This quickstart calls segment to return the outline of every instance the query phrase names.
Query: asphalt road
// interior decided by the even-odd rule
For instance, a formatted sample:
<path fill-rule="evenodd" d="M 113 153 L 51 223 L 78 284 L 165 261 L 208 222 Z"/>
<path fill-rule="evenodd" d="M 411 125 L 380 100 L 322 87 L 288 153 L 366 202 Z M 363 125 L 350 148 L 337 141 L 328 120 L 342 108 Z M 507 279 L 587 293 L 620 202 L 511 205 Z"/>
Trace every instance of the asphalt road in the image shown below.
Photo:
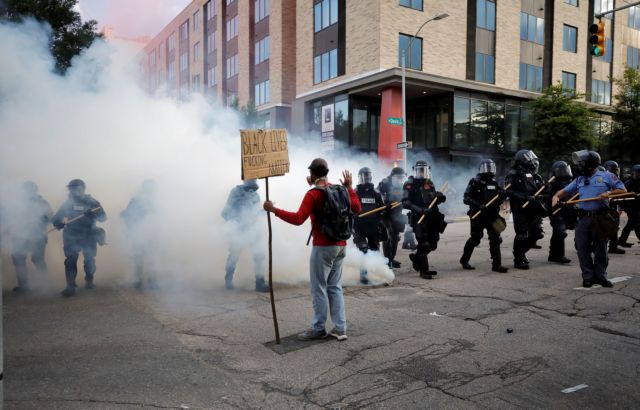
<path fill-rule="evenodd" d="M 303 344 L 290 337 L 307 327 L 312 310 L 307 287 L 276 286 L 276 295 L 282 345 L 275 345 L 268 296 L 247 291 L 226 291 L 217 287 L 140 293 L 127 288 L 99 286 L 67 301 L 56 294 L 20 297 L 4 293 L 4 404 L 7 409 L 49 409 L 200 408 L 224 409 L 377 408 L 401 409 L 446 408 L 552 408 L 556 409 L 613 408 L 638 408 L 640 392 L 640 244 L 623 255 L 611 256 L 609 278 L 621 278 L 614 288 L 582 289 L 576 262 L 564 267 L 546 262 L 548 237 L 541 241 L 542 250 L 531 250 L 532 270 L 491 273 L 486 239 L 471 259 L 477 271 L 462 271 L 457 261 L 468 232 L 468 223 L 451 223 L 431 263 L 440 273 L 435 280 L 425 281 L 409 269 L 406 250 L 400 256 L 403 266 L 391 286 L 346 288 L 349 339 L 343 343 L 328 339 L 319 343 Z M 504 263 L 511 265 L 512 226 L 507 229 L 503 246 Z M 568 239 L 568 256 L 576 261 L 571 235 Z M 568 394 L 561 391 L 582 384 L 589 386 Z"/>

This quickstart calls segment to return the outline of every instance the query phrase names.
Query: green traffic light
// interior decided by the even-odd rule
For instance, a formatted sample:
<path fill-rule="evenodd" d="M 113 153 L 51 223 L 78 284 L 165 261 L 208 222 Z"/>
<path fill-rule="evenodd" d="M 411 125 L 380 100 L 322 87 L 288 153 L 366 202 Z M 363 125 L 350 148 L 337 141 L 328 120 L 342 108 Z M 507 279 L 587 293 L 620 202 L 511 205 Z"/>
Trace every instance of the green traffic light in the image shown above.
<path fill-rule="evenodd" d="M 591 50 L 591 54 L 594 56 L 599 56 L 601 55 L 601 51 L 599 47 L 597 46 L 593 46 Z"/>

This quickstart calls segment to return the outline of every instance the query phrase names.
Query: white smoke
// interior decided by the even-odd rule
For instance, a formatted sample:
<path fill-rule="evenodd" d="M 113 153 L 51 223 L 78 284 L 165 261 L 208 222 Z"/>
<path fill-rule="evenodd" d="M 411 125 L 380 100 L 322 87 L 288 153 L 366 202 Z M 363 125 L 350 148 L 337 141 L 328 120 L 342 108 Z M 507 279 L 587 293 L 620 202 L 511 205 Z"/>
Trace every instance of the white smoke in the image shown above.
<path fill-rule="evenodd" d="M 71 179 L 80 178 L 86 182 L 88 193 L 101 202 L 109 218 L 102 226 L 106 229 L 108 245 L 98 249 L 96 283 L 126 284 L 132 282 L 128 234 L 120 215 L 145 179 L 154 179 L 157 187 L 156 213 L 149 229 L 152 233 L 160 279 L 166 283 L 188 287 L 221 287 L 230 236 L 244 233 L 226 231 L 220 214 L 230 190 L 240 182 L 239 120 L 235 111 L 212 106 L 196 95 L 185 104 L 162 96 L 150 96 L 138 87 L 136 57 L 99 40 L 73 62 L 73 66 L 64 77 L 52 74 L 54 63 L 48 51 L 48 30 L 31 20 L 21 25 L 0 24 L 0 115 L 0 186 L 2 192 L 27 180 L 35 181 L 44 197 L 56 211 L 67 197 L 66 185 Z M 308 281 L 308 256 L 311 249 L 304 246 L 311 226 L 293 227 L 273 217 L 274 232 L 274 281 L 296 283 Z M 308 187 L 305 178 L 310 161 L 321 154 L 319 145 L 290 135 L 291 174 L 270 180 L 271 198 L 278 207 L 296 211 Z M 64 274 L 61 232 L 50 233 L 47 257 L 50 279 L 62 287 Z M 375 158 L 353 155 L 338 161 L 329 158 L 330 180 L 336 184 L 343 168 L 355 173 L 362 165 L 380 169 Z M 394 275 L 384 264 L 384 258 L 372 254 L 366 262 L 376 282 L 390 282 Z M 357 283 L 361 261 L 356 247 L 350 246 L 344 272 L 346 284 Z M 240 286 L 253 283 L 253 268 L 249 254 L 245 251 L 235 273 Z M 11 272 L 8 243 L 2 242 L 4 272 Z M 3 195 L 1 201 L 5 207 L 18 207 L 9 195 Z M 5 287 L 16 283 L 13 275 L 4 275 Z M 259 195 L 265 200 L 265 182 L 260 182 Z M 265 216 L 255 226 L 267 230 Z M 267 249 L 266 241 L 247 245 Z M 389 170 L 384 168 L 376 177 L 380 180 Z M 83 275 L 80 263 L 78 278 L 81 285 Z"/>

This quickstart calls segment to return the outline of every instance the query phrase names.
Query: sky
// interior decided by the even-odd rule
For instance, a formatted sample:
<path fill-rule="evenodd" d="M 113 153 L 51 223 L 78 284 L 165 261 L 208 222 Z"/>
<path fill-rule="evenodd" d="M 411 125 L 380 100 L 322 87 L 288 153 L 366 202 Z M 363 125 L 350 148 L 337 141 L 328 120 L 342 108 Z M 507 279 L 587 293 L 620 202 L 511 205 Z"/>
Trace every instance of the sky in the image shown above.
<path fill-rule="evenodd" d="M 106 25 L 114 27 L 114 33 L 117 37 L 134 38 L 144 36 L 153 37 L 183 9 L 191 0 L 79 0 L 79 10 L 84 20 L 94 19 L 98 21 L 99 31 Z"/>

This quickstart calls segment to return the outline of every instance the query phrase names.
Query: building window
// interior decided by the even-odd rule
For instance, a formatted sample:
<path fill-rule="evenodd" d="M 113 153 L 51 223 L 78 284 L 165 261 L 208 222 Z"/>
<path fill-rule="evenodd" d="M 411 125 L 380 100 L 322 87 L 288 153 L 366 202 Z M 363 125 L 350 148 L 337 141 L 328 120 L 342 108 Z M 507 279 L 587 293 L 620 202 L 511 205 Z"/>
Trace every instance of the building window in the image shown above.
<path fill-rule="evenodd" d="M 207 49 L 208 53 L 212 53 L 215 52 L 216 48 L 216 32 L 212 32 L 208 34 L 207 39 Z"/>
<path fill-rule="evenodd" d="M 175 33 L 173 33 L 169 36 L 168 41 L 168 49 L 169 51 L 173 51 L 175 49 L 176 45 L 175 37 Z"/>
<path fill-rule="evenodd" d="M 226 61 L 227 67 L 227 78 L 230 78 L 238 74 L 237 54 L 235 54 L 227 59 Z"/>
<path fill-rule="evenodd" d="M 199 74 L 197 75 L 192 76 L 192 85 L 191 89 L 196 92 L 199 92 L 200 90 L 200 76 Z"/>
<path fill-rule="evenodd" d="M 575 53 L 577 52 L 577 28 L 565 24 L 563 27 L 563 50 Z"/>
<path fill-rule="evenodd" d="M 200 17 L 200 12 L 198 9 L 193 15 L 193 25 L 194 33 L 199 28 L 200 24 L 199 25 Z"/>
<path fill-rule="evenodd" d="M 170 61 L 168 65 L 167 74 L 167 79 L 169 82 L 173 82 L 175 79 L 175 61 Z"/>
<path fill-rule="evenodd" d="M 186 52 L 180 55 L 179 65 L 179 68 L 180 72 L 184 72 L 184 71 L 188 70 L 188 65 L 189 67 L 188 60 L 188 52 Z"/>
<path fill-rule="evenodd" d="M 148 57 L 149 59 L 149 65 L 151 66 L 155 66 L 156 64 L 156 51 L 155 49 L 150 52 Z"/>
<path fill-rule="evenodd" d="M 611 101 L 611 83 L 606 81 L 597 80 L 593 79 L 592 82 L 592 87 L 590 101 L 596 103 L 606 105 L 610 105 Z"/>
<path fill-rule="evenodd" d="M 255 11 L 254 9 L 255 17 L 255 21 L 256 23 L 262 20 L 268 16 L 269 16 L 270 0 L 255 0 Z"/>
<path fill-rule="evenodd" d="M 400 0 L 399 2 L 400 6 L 406 7 L 421 11 L 423 10 L 423 0 Z"/>
<path fill-rule="evenodd" d="M 595 57 L 599 59 L 602 61 L 607 63 L 611 63 L 613 50 L 612 48 L 613 46 L 612 42 L 610 38 L 605 38 L 605 52 L 601 57 Z"/>
<path fill-rule="evenodd" d="M 216 66 L 209 68 L 207 72 L 207 85 L 209 88 L 213 87 L 217 84 L 216 79 Z"/>
<path fill-rule="evenodd" d="M 194 62 L 198 62 L 200 59 L 200 42 L 198 42 L 194 44 L 193 49 L 193 60 Z"/>
<path fill-rule="evenodd" d="M 228 41 L 234 38 L 238 35 L 238 16 L 236 15 L 231 19 L 226 22 L 226 27 L 227 41 Z"/>
<path fill-rule="evenodd" d="M 613 10 L 614 8 L 614 0 L 595 0 L 594 16 L 596 14 L 602 13 Z M 602 17 L 609 19 L 613 19 L 613 17 L 614 13 L 610 13 Z"/>
<path fill-rule="evenodd" d="M 314 5 L 314 31 L 317 32 L 322 30 L 338 22 L 338 0 L 322 0 Z"/>
<path fill-rule="evenodd" d="M 211 20 L 212 19 L 216 16 L 217 12 L 216 7 L 216 0 L 211 0 L 205 5 L 206 15 L 207 20 Z"/>
<path fill-rule="evenodd" d="M 521 40 L 533 42 L 543 45 L 544 43 L 544 19 L 522 12 L 521 11 L 520 20 L 520 36 Z"/>
<path fill-rule="evenodd" d="M 179 30 L 180 36 L 180 41 L 186 41 L 188 38 L 188 21 L 181 25 Z"/>
<path fill-rule="evenodd" d="M 226 98 L 226 102 L 227 106 L 231 107 L 237 105 L 238 100 L 237 95 L 238 94 L 232 93 L 228 93 Z"/>
<path fill-rule="evenodd" d="M 577 74 L 568 72 L 562 71 L 562 84 L 564 91 L 565 89 L 568 94 L 575 94 L 576 84 L 576 75 Z"/>
<path fill-rule="evenodd" d="M 406 53 L 405 60 L 406 67 L 417 70 L 422 70 L 422 38 L 418 37 L 415 37 L 403 34 L 399 34 L 399 66 L 402 66 L 402 61 L 403 51 Z M 407 48 L 412 38 L 411 47 L 410 51 Z"/>
<path fill-rule="evenodd" d="M 314 57 L 314 85 L 328 80 L 337 77 L 337 68 L 338 64 L 337 57 L 337 49 L 334 49 L 321 55 Z"/>
<path fill-rule="evenodd" d="M 573 6 L 578 7 L 578 0 L 564 0 L 565 3 Z"/>
<path fill-rule="evenodd" d="M 629 46 L 627 48 L 627 66 L 631 68 L 640 69 L 640 49 Z"/>
<path fill-rule="evenodd" d="M 235 0 L 226 0 L 226 4 L 227 6 L 235 2 Z"/>
<path fill-rule="evenodd" d="M 187 98 L 189 95 L 189 84 L 188 82 L 183 84 L 180 87 L 180 98 L 183 99 L 187 99 Z"/>
<path fill-rule="evenodd" d="M 495 57 L 492 55 L 488 55 L 481 53 L 476 52 L 476 67 L 475 80 L 478 81 L 494 84 L 494 69 Z"/>
<path fill-rule="evenodd" d="M 269 102 L 269 80 L 265 81 L 255 85 L 255 95 L 254 97 L 256 106 L 264 105 Z"/>
<path fill-rule="evenodd" d="M 542 88 L 542 67 L 535 66 L 524 63 L 520 63 L 519 84 L 519 88 L 524 90 L 533 91 L 540 91 Z"/>
<path fill-rule="evenodd" d="M 477 17 L 476 19 L 477 27 L 486 29 L 491 31 L 495 31 L 496 17 L 496 6 L 494 0 L 477 0 Z"/>
<path fill-rule="evenodd" d="M 257 65 L 269 59 L 269 45 L 270 39 L 268 35 L 261 40 L 255 43 L 255 64 Z"/>
<path fill-rule="evenodd" d="M 634 6 L 629 9 L 628 27 L 640 30 L 640 6 Z"/>

